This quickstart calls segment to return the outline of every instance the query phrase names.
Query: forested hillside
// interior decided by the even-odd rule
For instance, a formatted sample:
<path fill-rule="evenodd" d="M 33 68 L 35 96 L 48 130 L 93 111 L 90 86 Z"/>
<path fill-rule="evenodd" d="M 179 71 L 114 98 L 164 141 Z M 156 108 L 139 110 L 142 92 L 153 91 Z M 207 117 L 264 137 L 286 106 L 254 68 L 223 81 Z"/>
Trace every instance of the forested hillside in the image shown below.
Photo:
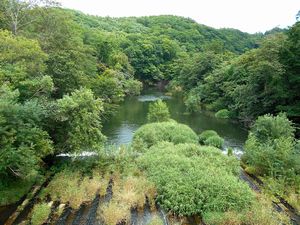
<path fill-rule="evenodd" d="M 274 29 L 264 34 L 249 34 L 233 29 L 216 29 L 197 23 L 191 19 L 174 16 L 163 16 L 116 18 L 90 16 L 74 10 L 63 9 L 51 1 L 17 1 L 1 0 L 0 5 L 0 188 L 2 189 L 0 205 L 15 202 L 30 188 L 40 174 L 44 173 L 46 159 L 60 153 L 80 153 L 84 151 L 94 151 L 101 155 L 106 138 L 102 133 L 102 123 L 117 109 L 118 105 L 127 96 L 139 95 L 144 85 L 155 85 L 163 80 L 170 94 L 183 96 L 188 111 L 192 112 L 202 109 L 206 109 L 216 112 L 220 117 L 236 119 L 249 126 L 260 116 L 269 113 L 285 112 L 288 118 L 297 121 L 300 116 L 300 22 L 285 30 Z M 205 150 L 205 157 L 192 158 L 185 151 L 191 150 L 200 155 L 201 148 L 193 145 L 180 145 L 176 146 L 180 151 L 174 153 L 172 144 L 154 146 L 152 151 L 163 155 L 162 159 L 166 164 L 169 160 L 163 153 L 164 148 L 179 158 L 184 156 L 191 174 L 198 162 L 208 162 L 210 155 L 209 150 Z M 249 189 L 245 189 L 236 179 L 238 167 L 235 161 L 234 172 L 218 171 L 233 182 L 226 194 L 228 198 L 239 199 L 232 190 L 245 191 L 246 200 L 235 200 L 239 203 L 233 207 L 227 201 L 223 209 L 230 210 L 246 206 L 253 199 Z M 168 174 L 155 178 L 156 169 L 151 162 L 156 156 L 149 153 L 142 158 L 140 164 L 148 173 L 154 182 L 164 182 Z M 188 210 L 182 206 L 169 206 L 168 199 L 163 201 L 167 208 L 183 215 L 191 215 L 197 213 L 210 212 L 215 206 L 199 206 Z M 296 145 L 293 126 L 284 115 L 282 120 L 292 128 L 289 136 L 291 153 L 283 166 L 288 166 Z M 291 172 L 292 181 L 298 185 L 296 178 L 299 171 L 296 167 L 295 172 Z M 222 162 L 227 160 L 213 148 L 214 155 Z M 192 144 L 198 144 L 198 136 L 193 133 L 186 136 L 193 136 Z M 251 151 L 247 156 L 249 165 L 254 164 Z M 170 128 L 180 126 L 173 121 L 167 124 Z M 210 170 L 212 174 L 219 166 L 218 161 Z M 228 182 L 224 178 L 220 187 Z M 221 137 L 213 139 L 220 141 L 222 146 Z M 161 171 L 165 166 L 160 162 Z"/>

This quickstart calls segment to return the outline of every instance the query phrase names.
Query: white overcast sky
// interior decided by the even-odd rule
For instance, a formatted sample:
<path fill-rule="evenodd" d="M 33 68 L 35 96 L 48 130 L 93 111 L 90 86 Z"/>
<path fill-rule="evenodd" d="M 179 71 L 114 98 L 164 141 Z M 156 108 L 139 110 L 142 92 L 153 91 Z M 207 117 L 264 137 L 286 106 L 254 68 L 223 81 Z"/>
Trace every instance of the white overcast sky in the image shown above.
<path fill-rule="evenodd" d="M 59 0 L 63 7 L 79 10 L 85 13 L 93 15 L 117 17 L 132 16 L 167 15 L 177 15 L 191 18 L 202 24 L 208 25 L 217 28 L 229 27 L 239 29 L 248 33 L 263 32 L 277 26 L 282 27 L 290 26 L 296 22 L 295 16 L 300 9 L 300 0 Z"/>

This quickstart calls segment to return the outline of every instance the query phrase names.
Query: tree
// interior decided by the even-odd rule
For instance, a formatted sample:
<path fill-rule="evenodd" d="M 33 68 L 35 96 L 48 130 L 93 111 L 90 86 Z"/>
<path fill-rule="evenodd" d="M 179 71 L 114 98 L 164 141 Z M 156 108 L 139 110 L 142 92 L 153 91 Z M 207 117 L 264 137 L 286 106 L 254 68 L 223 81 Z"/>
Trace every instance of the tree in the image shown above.
<path fill-rule="evenodd" d="M 55 125 L 51 133 L 58 152 L 62 152 L 79 153 L 83 151 L 100 151 L 106 138 L 101 132 L 102 127 L 100 118 L 103 108 L 103 104 L 101 100 L 95 98 L 91 90 L 84 88 L 79 90 L 76 90 L 69 95 L 65 95 L 62 99 L 57 100 L 55 120 Z"/>
<path fill-rule="evenodd" d="M 284 91 L 286 94 L 283 102 L 278 107 L 279 110 L 286 111 L 289 116 L 296 117 L 300 117 L 300 97 L 299 93 L 300 85 L 300 75 L 299 77 L 300 71 L 300 21 L 294 24 L 287 32 L 288 37 L 284 43 L 280 52 L 280 62 L 284 65 L 285 73 Z"/>
<path fill-rule="evenodd" d="M 289 182 L 294 182 L 296 178 L 300 173 L 298 160 L 300 156 L 298 151 L 296 149 L 296 143 L 294 137 L 294 133 L 295 129 L 291 121 L 288 120 L 285 114 L 280 114 L 275 116 L 269 115 L 259 116 L 253 127 L 252 127 L 245 145 L 245 153 L 243 156 L 243 161 L 254 170 L 256 174 L 265 175 L 277 178 L 282 178 Z"/>
<path fill-rule="evenodd" d="M 56 89 L 54 95 L 57 99 L 68 93 L 70 93 L 81 87 L 88 86 L 90 82 L 96 75 L 96 63 L 95 59 L 92 55 L 84 51 L 88 49 L 81 49 L 79 46 L 78 49 L 71 49 L 52 52 L 49 56 L 47 63 L 48 66 L 46 71 L 52 78 Z"/>
<path fill-rule="evenodd" d="M 155 102 L 150 104 L 149 107 L 149 111 L 147 116 L 148 120 L 148 122 L 162 122 L 170 120 L 170 115 L 169 110 L 165 102 L 164 102 L 160 99 L 156 101 Z"/>
<path fill-rule="evenodd" d="M 51 0 L 3 0 L 1 4 L 4 9 L 4 13 L 7 18 L 7 22 L 8 22 L 14 35 L 18 34 L 20 29 L 24 28 L 24 27 L 29 25 L 35 21 L 35 19 L 31 17 L 31 11 L 37 9 L 41 11 L 44 10 L 49 6 L 54 5 L 54 2 Z"/>
<path fill-rule="evenodd" d="M 270 112 L 279 112 L 278 105 L 283 104 L 288 93 L 285 89 L 286 88 L 284 72 L 284 66 L 280 61 L 279 52 L 286 37 L 282 34 L 276 35 L 268 36 L 262 43 L 260 48 L 251 50 L 240 56 L 231 60 L 231 62 L 225 62 L 218 68 L 212 71 L 209 75 L 205 77 L 204 82 L 199 84 L 199 90 L 201 101 L 207 105 L 212 109 L 217 111 L 226 108 L 231 112 L 233 116 L 241 120 L 246 124 L 250 124 L 258 116 Z"/>
<path fill-rule="evenodd" d="M 46 75 L 45 74 L 46 65 L 45 63 L 47 56 L 41 49 L 37 42 L 20 36 L 13 36 L 10 32 L 6 31 L 0 31 L 0 50 L 1 54 L 0 59 L 0 82 L 4 83 L 8 85 L 14 89 L 18 89 L 20 94 L 19 100 L 23 100 L 30 99 L 42 96 L 47 96 L 48 98 L 54 89 L 54 85 L 51 77 Z"/>
<path fill-rule="evenodd" d="M 42 161 L 42 158 L 53 153 L 53 149 L 52 142 L 47 132 L 42 129 L 42 124 L 45 113 L 42 107 L 38 103 L 37 101 L 28 101 L 23 104 L 18 103 L 19 91 L 12 91 L 6 86 L 2 86 L 0 90 L 0 159 L 0 175 L 1 179 L 5 178 L 15 177 L 24 179 L 33 173 L 35 173 Z"/>

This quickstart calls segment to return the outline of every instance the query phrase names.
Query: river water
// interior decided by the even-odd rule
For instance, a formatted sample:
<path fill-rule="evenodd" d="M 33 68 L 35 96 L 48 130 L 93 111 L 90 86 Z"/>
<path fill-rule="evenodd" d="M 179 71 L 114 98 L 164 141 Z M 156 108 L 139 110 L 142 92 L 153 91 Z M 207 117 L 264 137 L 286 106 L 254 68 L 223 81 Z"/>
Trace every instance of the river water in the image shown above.
<path fill-rule="evenodd" d="M 215 118 L 213 113 L 205 111 L 189 114 L 186 112 L 186 108 L 181 97 L 171 97 L 167 96 L 162 92 L 155 89 L 148 89 L 143 91 L 141 95 L 136 97 L 128 97 L 119 107 L 115 115 L 112 116 L 108 121 L 104 123 L 103 129 L 103 133 L 107 136 L 109 144 L 111 144 L 119 146 L 123 144 L 129 144 L 133 137 L 135 131 L 142 125 L 147 123 L 147 119 L 148 107 L 150 103 L 158 99 L 162 99 L 167 103 L 172 119 L 189 126 L 198 134 L 205 130 L 214 130 L 225 139 L 224 151 L 229 147 L 233 148 L 236 155 L 240 155 L 245 141 L 247 137 L 247 130 L 243 128 L 240 124 L 232 121 Z"/>

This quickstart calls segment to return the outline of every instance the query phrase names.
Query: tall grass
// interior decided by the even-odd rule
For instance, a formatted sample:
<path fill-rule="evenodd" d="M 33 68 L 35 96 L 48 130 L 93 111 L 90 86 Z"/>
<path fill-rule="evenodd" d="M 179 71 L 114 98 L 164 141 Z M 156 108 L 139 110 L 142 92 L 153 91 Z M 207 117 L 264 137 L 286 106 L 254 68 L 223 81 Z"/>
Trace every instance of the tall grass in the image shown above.
<path fill-rule="evenodd" d="M 47 219 L 51 211 L 51 206 L 46 203 L 39 203 L 41 204 L 36 204 L 33 209 L 33 211 L 31 219 L 31 225 L 40 225 L 44 223 Z"/>
<path fill-rule="evenodd" d="M 64 170 L 57 174 L 49 184 L 43 191 L 43 196 L 51 195 L 50 196 L 52 200 L 58 200 L 62 203 L 69 203 L 72 208 L 77 209 L 83 202 L 87 202 L 92 201 L 97 193 L 105 194 L 108 181 L 101 176 L 100 173 L 94 172 L 92 178 L 87 177 L 78 172 L 68 171 L 69 170 Z"/>
<path fill-rule="evenodd" d="M 204 215 L 204 220 L 207 225 L 239 225 L 243 224 L 252 225 L 281 225 L 279 224 L 291 225 L 289 217 L 283 212 L 277 212 L 274 208 L 270 199 L 263 195 L 258 194 L 256 201 L 252 205 L 249 210 L 242 210 L 238 212 L 234 211 L 230 211 L 223 213 L 208 213 Z"/>
<path fill-rule="evenodd" d="M 154 207 L 155 204 L 154 199 L 156 195 L 156 190 L 154 184 L 150 183 L 144 176 L 135 176 L 131 175 L 125 176 L 121 174 L 116 172 L 113 176 L 114 185 L 113 188 L 113 197 L 111 201 L 107 204 L 103 205 L 98 212 L 98 215 L 101 216 L 105 223 L 109 225 L 113 225 L 117 224 L 121 222 L 129 222 L 130 218 L 130 211 L 132 208 L 143 209 L 146 202 L 146 196 L 151 199 L 150 204 Z"/>

